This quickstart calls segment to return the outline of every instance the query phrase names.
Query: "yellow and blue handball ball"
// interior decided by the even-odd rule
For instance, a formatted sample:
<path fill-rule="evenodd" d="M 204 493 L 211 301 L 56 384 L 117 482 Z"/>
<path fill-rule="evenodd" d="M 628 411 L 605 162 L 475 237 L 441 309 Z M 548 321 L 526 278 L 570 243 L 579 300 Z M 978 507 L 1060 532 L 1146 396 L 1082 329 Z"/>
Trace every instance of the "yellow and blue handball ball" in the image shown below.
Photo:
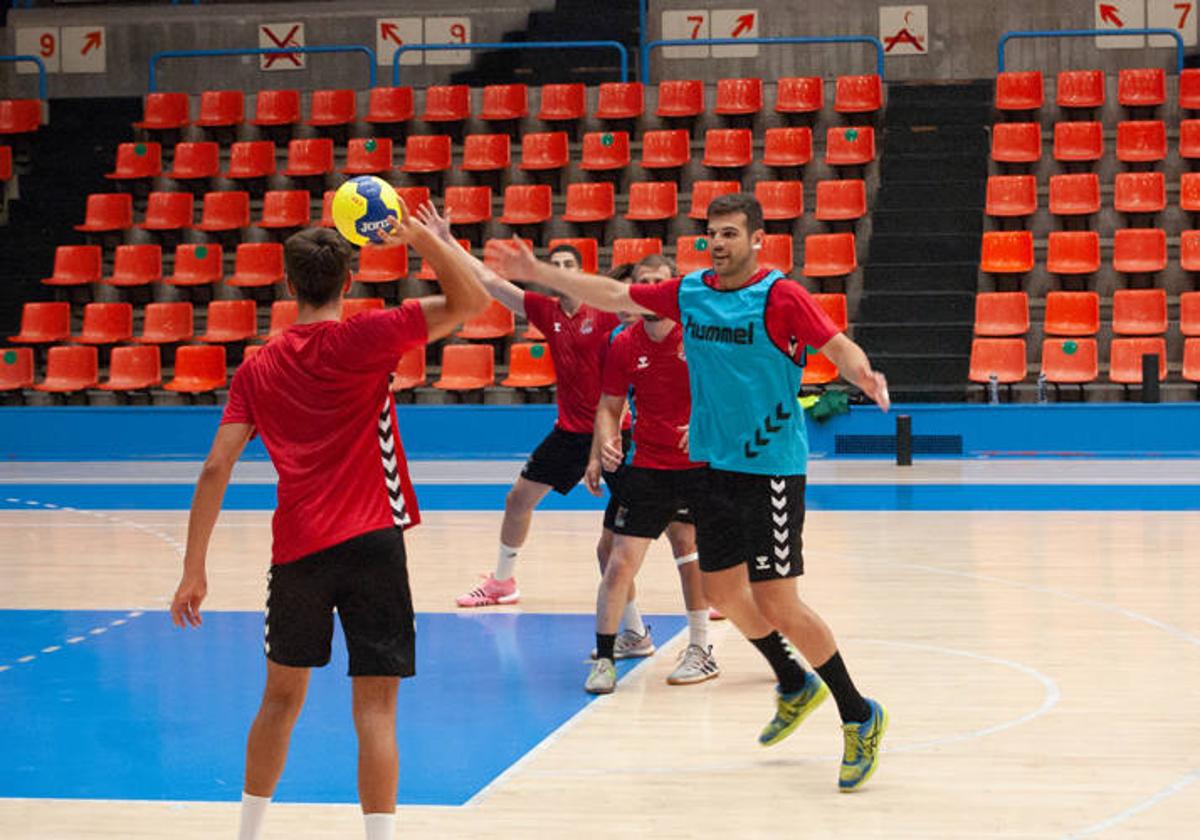
<path fill-rule="evenodd" d="M 392 186 L 376 176 L 365 175 L 349 179 L 338 188 L 332 200 L 331 214 L 337 229 L 345 239 L 355 245 L 360 246 L 370 243 L 378 244 L 382 242 L 381 232 L 388 230 L 394 220 L 399 220 L 402 212 L 400 199 Z"/>

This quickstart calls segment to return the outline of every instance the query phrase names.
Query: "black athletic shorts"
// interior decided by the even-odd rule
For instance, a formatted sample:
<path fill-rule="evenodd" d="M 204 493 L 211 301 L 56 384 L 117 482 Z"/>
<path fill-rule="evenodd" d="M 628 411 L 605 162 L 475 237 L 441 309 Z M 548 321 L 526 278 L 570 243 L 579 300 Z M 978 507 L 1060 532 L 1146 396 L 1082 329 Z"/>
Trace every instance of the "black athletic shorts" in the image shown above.
<path fill-rule="evenodd" d="M 804 475 L 770 476 L 726 471 L 706 468 L 695 513 L 700 568 L 704 571 L 721 571 L 745 562 L 748 566 L 750 581 L 761 581 L 803 575 L 802 536 L 805 507 L 804 499 L 806 480 Z"/>
<path fill-rule="evenodd" d="M 556 426 L 543 440 L 529 457 L 521 472 L 521 476 L 530 481 L 548 485 L 561 495 L 567 495 L 584 476 L 590 455 L 593 437 L 591 433 L 576 433 L 563 430 Z"/>
<path fill-rule="evenodd" d="M 655 539 L 661 535 L 671 521 L 683 521 L 680 514 L 687 515 L 703 488 L 703 469 L 668 470 L 639 467 L 626 467 L 621 471 L 619 481 L 606 509 L 604 526 L 617 534 Z"/>
<path fill-rule="evenodd" d="M 415 672 L 415 627 L 402 530 L 390 527 L 371 531 L 291 562 L 272 566 L 268 575 L 265 645 L 267 657 L 278 664 L 295 667 L 322 667 L 330 661 L 334 609 L 340 618 L 349 655 L 349 676 L 413 676 Z"/>

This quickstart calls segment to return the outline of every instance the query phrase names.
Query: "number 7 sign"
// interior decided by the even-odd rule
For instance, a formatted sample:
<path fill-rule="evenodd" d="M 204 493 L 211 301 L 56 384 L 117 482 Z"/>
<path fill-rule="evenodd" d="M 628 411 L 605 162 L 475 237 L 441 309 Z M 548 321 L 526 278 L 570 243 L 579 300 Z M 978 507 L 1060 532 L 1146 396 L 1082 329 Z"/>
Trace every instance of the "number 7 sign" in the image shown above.
<path fill-rule="evenodd" d="M 1196 3 L 1182 0 L 1147 0 L 1147 27 L 1174 29 L 1182 36 L 1185 46 L 1195 46 L 1197 42 L 1197 12 L 1195 8 Z M 1177 43 L 1172 37 L 1163 35 L 1149 36 L 1149 45 L 1153 47 L 1174 47 Z"/>
<path fill-rule="evenodd" d="M 706 9 L 664 11 L 662 15 L 662 39 L 667 40 L 691 40 L 706 39 L 710 37 L 710 14 Z M 662 49 L 663 57 L 668 59 L 687 58 L 707 58 L 710 53 L 709 46 L 697 46 L 695 47 L 666 47 Z"/>

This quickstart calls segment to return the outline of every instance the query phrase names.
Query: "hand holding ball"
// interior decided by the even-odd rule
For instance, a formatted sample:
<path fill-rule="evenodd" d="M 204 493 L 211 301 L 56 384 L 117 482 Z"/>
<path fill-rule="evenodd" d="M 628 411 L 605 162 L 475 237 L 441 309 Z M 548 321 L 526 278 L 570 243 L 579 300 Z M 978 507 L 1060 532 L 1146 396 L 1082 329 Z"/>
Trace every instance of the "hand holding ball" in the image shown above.
<path fill-rule="evenodd" d="M 337 189 L 332 200 L 331 214 L 337 229 L 346 240 L 359 247 L 369 243 L 378 244 L 383 243 L 383 236 L 402 215 L 402 204 L 396 192 L 390 184 L 375 176 L 359 176 L 348 180 Z"/>

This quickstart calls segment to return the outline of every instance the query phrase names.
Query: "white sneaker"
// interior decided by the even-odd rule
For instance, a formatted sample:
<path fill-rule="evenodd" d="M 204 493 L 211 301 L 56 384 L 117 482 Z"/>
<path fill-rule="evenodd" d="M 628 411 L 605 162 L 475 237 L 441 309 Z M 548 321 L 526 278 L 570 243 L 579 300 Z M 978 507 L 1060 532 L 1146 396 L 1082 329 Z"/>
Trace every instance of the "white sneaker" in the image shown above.
<path fill-rule="evenodd" d="M 680 662 L 673 672 L 667 678 L 667 683 L 673 685 L 686 685 L 700 683 L 718 677 L 720 670 L 713 655 L 711 645 L 706 649 L 696 645 L 689 645 L 680 655 Z"/>
<path fill-rule="evenodd" d="M 585 682 L 585 691 L 592 694 L 608 694 L 614 691 L 616 683 L 616 673 L 613 661 L 606 658 L 602 658 L 595 661 Z"/>
<path fill-rule="evenodd" d="M 652 655 L 656 649 L 652 639 L 649 625 L 647 625 L 645 634 L 639 634 L 630 630 L 621 631 L 616 637 L 614 645 L 614 660 L 618 660 L 630 658 L 643 658 Z M 597 656 L 597 651 L 594 647 L 590 654 L 590 659 L 595 660 Z"/>

